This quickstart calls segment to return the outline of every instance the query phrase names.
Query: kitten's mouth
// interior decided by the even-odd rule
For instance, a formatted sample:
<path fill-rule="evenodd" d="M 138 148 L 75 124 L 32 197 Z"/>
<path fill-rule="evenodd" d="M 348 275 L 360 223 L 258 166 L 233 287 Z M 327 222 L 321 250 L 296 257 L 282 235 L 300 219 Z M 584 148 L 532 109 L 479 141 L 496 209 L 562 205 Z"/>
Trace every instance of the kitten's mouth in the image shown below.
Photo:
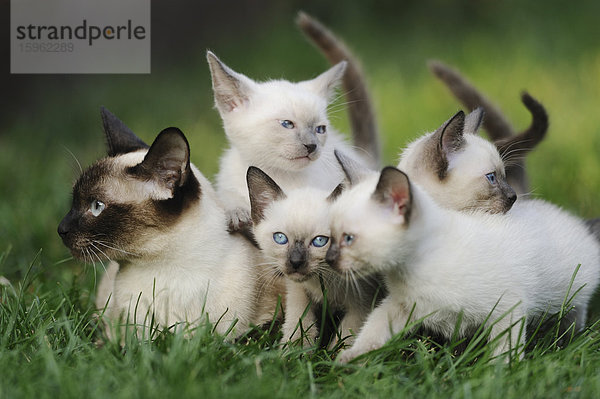
<path fill-rule="evenodd" d="M 286 277 L 292 280 L 292 281 L 299 282 L 299 283 L 307 281 L 311 276 L 311 274 L 309 273 L 291 272 L 293 273 L 286 273 Z"/>

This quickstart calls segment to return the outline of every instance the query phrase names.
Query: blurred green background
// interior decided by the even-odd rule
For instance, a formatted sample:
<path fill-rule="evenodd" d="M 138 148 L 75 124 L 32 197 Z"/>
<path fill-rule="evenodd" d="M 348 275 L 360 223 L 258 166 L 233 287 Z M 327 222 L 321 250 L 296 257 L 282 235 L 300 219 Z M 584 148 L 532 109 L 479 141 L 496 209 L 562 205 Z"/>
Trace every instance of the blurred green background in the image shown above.
<path fill-rule="evenodd" d="M 152 2 L 152 73 L 148 75 L 10 75 L 8 57 L 2 65 L 0 81 L 3 97 L 0 113 L 0 253 L 11 250 L 0 262 L 0 274 L 14 281 L 21 278 L 32 261 L 42 280 L 49 282 L 71 279 L 75 275 L 88 280 L 91 273 L 71 259 L 55 231 L 59 222 L 70 207 L 71 186 L 79 172 L 78 161 L 84 168 L 106 153 L 99 112 L 100 106 L 106 106 L 148 143 L 165 127 L 176 126 L 184 130 L 191 144 L 192 160 L 209 179 L 217 172 L 219 156 L 227 144 L 218 114 L 214 108 L 205 51 L 211 49 L 234 69 L 256 79 L 279 78 L 298 80 L 312 78 L 329 66 L 319 53 L 305 40 L 292 21 L 300 8 L 314 15 L 345 40 L 362 62 L 376 107 L 387 164 L 396 162 L 398 152 L 408 141 L 437 127 L 461 106 L 427 70 L 425 61 L 435 57 L 457 68 L 501 108 L 519 131 L 529 125 L 529 115 L 518 98 L 524 88 L 546 106 L 550 117 L 549 136 L 527 160 L 534 194 L 560 205 L 585 218 L 600 216 L 600 87 L 600 1 L 494 1 L 488 0 L 335 2 L 266 0 L 229 2 L 169 0 Z M 348 122 L 344 110 L 331 116 L 332 123 L 342 131 L 348 132 Z M 8 27 L 9 1 L 1 0 L 1 17 Z M 1 47 L 8 54 L 8 29 Z"/>

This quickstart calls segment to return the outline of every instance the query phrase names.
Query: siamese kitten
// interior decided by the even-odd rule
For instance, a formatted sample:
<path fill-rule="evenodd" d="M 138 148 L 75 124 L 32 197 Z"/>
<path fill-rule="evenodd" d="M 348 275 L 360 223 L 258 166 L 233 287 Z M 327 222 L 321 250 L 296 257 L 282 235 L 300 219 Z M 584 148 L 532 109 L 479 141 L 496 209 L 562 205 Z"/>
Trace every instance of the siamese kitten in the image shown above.
<path fill-rule="evenodd" d="M 548 116 L 544 107 L 526 92 L 521 95 L 522 101 L 532 115 L 532 122 L 529 128 L 518 134 L 498 108 L 494 105 L 457 71 L 439 61 L 431 61 L 427 64 L 434 75 L 447 85 L 450 90 L 467 108 L 472 110 L 481 107 L 485 110 L 486 116 L 483 126 L 501 154 L 506 166 L 507 183 L 516 190 L 519 195 L 529 193 L 529 184 L 524 161 L 525 156 L 539 144 L 545 136 L 548 128 Z"/>
<path fill-rule="evenodd" d="M 384 273 L 389 294 L 369 316 L 352 347 L 340 354 L 339 361 L 346 362 L 366 352 L 380 347 L 412 322 L 423 319 L 423 326 L 450 338 L 460 318 L 460 335 L 482 325 L 491 329 L 489 340 L 499 339 L 494 355 L 518 348 L 526 340 L 520 334 L 527 321 L 560 311 L 563 301 L 576 293 L 571 303 L 574 308 L 562 322 L 574 322 L 576 332 L 584 327 L 588 302 L 598 283 L 600 267 L 600 246 L 583 222 L 549 203 L 537 200 L 518 201 L 510 212 L 504 215 L 479 212 L 467 213 L 441 208 L 420 186 L 410 183 L 405 173 L 388 166 L 379 175 L 367 178 L 341 194 L 331 207 L 331 244 L 326 258 L 333 268 L 341 272 L 352 270 L 363 273 Z M 570 288 L 571 278 L 579 266 Z"/>
<path fill-rule="evenodd" d="M 483 110 L 480 107 L 465 117 L 461 110 L 434 132 L 424 135 L 408 145 L 402 153 L 398 167 L 410 175 L 412 180 L 418 183 L 441 205 L 450 209 L 463 210 L 481 209 L 493 213 L 503 213 L 509 210 L 517 198 L 516 193 L 507 182 L 504 164 L 495 146 L 488 141 L 476 135 L 483 118 Z"/>
<path fill-rule="evenodd" d="M 344 60 L 312 80 L 295 83 L 283 80 L 273 80 L 265 82 L 257 82 L 229 68 L 212 53 L 207 51 L 207 57 L 211 72 L 216 107 L 220 113 L 230 145 L 221 159 L 220 170 L 217 176 L 217 190 L 228 212 L 231 231 L 245 230 L 251 222 L 249 197 L 245 179 L 248 166 L 256 166 L 268 173 L 286 191 L 296 188 L 310 186 L 329 192 L 344 178 L 332 152 L 337 147 L 365 165 L 367 161 L 360 158 L 363 154 L 354 154 L 353 150 L 329 124 L 327 108 L 344 73 L 347 64 Z"/>
<path fill-rule="evenodd" d="M 125 322 L 134 323 L 140 332 L 148 334 L 150 327 L 168 328 L 181 323 L 195 325 L 207 318 L 214 324 L 217 332 L 224 333 L 235 323 L 235 333 L 243 332 L 252 324 L 259 324 L 274 317 L 275 305 L 267 320 L 259 320 L 263 315 L 256 305 L 268 306 L 274 302 L 257 289 L 267 289 L 260 281 L 259 254 L 244 238 L 227 233 L 225 212 L 209 182 L 190 162 L 190 149 L 184 134 L 177 128 L 164 129 L 149 147 L 111 113 L 103 109 L 102 114 L 108 145 L 108 157 L 99 160 L 82 173 L 74 186 L 72 208 L 59 225 L 58 233 L 75 258 L 85 261 L 111 261 L 106 275 L 99 287 L 98 302 L 107 301 L 106 315 L 111 323 Z"/>
<path fill-rule="evenodd" d="M 284 310 L 285 318 L 282 332 L 284 341 L 295 341 L 303 336 L 309 340 L 301 344 L 313 345 L 318 337 L 317 322 L 320 316 L 316 310 L 319 305 L 324 305 L 324 290 L 326 294 L 327 307 L 334 313 L 343 312 L 339 327 L 339 337 L 346 338 L 346 342 L 350 343 L 373 307 L 384 294 L 381 278 L 374 276 L 365 278 L 355 277 L 347 280 L 332 270 L 325 262 L 325 257 L 329 244 L 329 204 L 341 191 L 341 185 L 331 194 L 324 191 L 309 187 L 292 190 L 286 193 L 266 174 L 258 168 L 250 167 L 247 173 L 247 181 L 250 197 L 252 217 L 254 225 L 254 236 L 267 261 L 271 262 L 277 274 L 286 276 L 286 301 Z M 334 339 L 329 346 L 334 345 L 338 339 Z"/>

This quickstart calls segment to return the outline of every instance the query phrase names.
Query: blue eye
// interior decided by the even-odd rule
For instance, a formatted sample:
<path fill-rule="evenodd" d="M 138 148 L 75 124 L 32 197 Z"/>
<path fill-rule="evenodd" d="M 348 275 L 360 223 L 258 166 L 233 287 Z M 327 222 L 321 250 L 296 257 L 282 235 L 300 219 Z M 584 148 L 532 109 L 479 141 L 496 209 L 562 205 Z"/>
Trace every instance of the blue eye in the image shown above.
<path fill-rule="evenodd" d="M 295 126 L 293 122 L 289 120 L 281 120 L 280 122 L 281 126 L 282 126 L 287 129 L 293 129 Z"/>
<path fill-rule="evenodd" d="M 326 126 L 324 125 L 320 125 L 316 127 L 316 130 L 315 128 L 316 133 L 320 134 L 324 134 L 326 131 Z"/>
<path fill-rule="evenodd" d="M 342 237 L 343 244 L 347 246 L 348 246 L 352 245 L 355 238 L 354 235 L 344 233 Z"/>
<path fill-rule="evenodd" d="M 286 235 L 285 234 L 280 232 L 277 232 L 273 234 L 273 238 L 276 243 L 280 245 L 284 245 L 284 244 L 288 243 L 288 239 Z"/>
<path fill-rule="evenodd" d="M 492 185 L 496 185 L 497 181 L 496 178 L 496 174 L 497 173 L 493 172 L 485 175 L 485 176 L 490 184 Z"/>
<path fill-rule="evenodd" d="M 322 247 L 326 245 L 328 243 L 329 239 L 328 237 L 324 236 L 318 236 L 314 238 L 311 243 L 314 247 Z"/>

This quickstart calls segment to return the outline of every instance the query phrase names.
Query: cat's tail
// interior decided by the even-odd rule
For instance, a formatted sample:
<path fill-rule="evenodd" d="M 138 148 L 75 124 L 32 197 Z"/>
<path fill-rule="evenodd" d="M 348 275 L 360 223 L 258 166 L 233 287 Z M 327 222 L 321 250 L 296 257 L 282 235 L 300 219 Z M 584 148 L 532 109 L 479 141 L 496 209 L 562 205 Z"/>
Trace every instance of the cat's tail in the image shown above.
<path fill-rule="evenodd" d="M 525 92 L 521 96 L 522 101 L 532 115 L 532 122 L 528 129 L 518 134 L 498 108 L 494 105 L 457 71 L 438 61 L 431 61 L 427 64 L 434 75 L 447 85 L 451 92 L 467 107 L 472 110 L 478 107 L 483 107 L 485 114 L 483 125 L 502 156 L 506 165 L 507 181 L 519 195 L 529 192 L 529 183 L 524 162 L 525 155 L 535 148 L 545 137 L 548 127 L 548 115 L 542 104 Z"/>
<path fill-rule="evenodd" d="M 503 159 L 522 158 L 542 141 L 546 134 L 548 127 L 548 116 L 544 106 L 526 92 L 523 92 L 520 99 L 530 112 L 532 116 L 532 121 L 530 125 L 525 131 L 507 138 L 494 141 Z"/>
<path fill-rule="evenodd" d="M 343 81 L 343 86 L 345 93 L 351 125 L 354 145 L 367 152 L 370 165 L 379 169 L 381 162 L 381 151 L 379 134 L 373 104 L 367 88 L 365 77 L 359 62 L 343 42 L 317 20 L 304 12 L 300 11 L 296 20 L 297 24 L 305 35 L 323 54 L 332 65 L 344 60 L 348 62 Z"/>

